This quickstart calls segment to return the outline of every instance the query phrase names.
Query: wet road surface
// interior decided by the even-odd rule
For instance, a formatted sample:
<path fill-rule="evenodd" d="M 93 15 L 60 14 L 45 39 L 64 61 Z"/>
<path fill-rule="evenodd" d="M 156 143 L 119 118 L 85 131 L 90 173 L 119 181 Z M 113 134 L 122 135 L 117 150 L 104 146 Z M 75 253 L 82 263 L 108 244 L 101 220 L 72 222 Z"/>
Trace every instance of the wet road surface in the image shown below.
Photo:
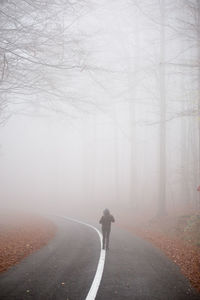
<path fill-rule="evenodd" d="M 200 299 L 200 297 L 190 286 L 188 281 L 180 272 L 179 268 L 172 262 L 158 249 L 154 247 L 149 243 L 134 236 L 132 234 L 113 226 L 110 242 L 110 250 L 107 252 L 103 278 L 97 295 L 96 300 L 107 300 L 111 299 L 118 300 L 126 299 L 133 300 L 195 300 Z"/>
<path fill-rule="evenodd" d="M 86 297 L 95 273 L 99 257 L 100 249 L 100 243 L 98 235 L 94 230 L 79 224 L 61 219 L 57 219 L 56 223 L 58 227 L 58 232 L 55 238 L 46 246 L 40 250 L 34 253 L 25 259 L 19 264 L 13 267 L 8 271 L 0 275 L 0 300 L 23 300 L 27 299 L 42 300 L 52 300 L 71 300 L 75 299 L 80 300 Z"/>
<path fill-rule="evenodd" d="M 86 297 L 95 274 L 100 252 L 100 244 L 98 235 L 93 229 L 86 226 L 62 219 L 55 219 L 58 226 L 58 232 L 55 238 L 45 247 L 26 258 L 19 264 L 13 267 L 8 271 L 0 274 L 0 300 L 27 300 L 25 299 L 44 300 L 50 299 L 59 300 L 82 300 Z M 126 299 L 131 300 L 194 300 L 200 299 L 200 295 L 195 293 L 191 288 L 188 282 L 180 272 L 178 267 L 173 263 L 167 259 L 165 255 L 148 243 L 119 228 L 114 225 L 111 234 L 110 245 L 110 249 L 107 253 L 105 267 L 102 280 L 97 295 L 96 300 L 122 300 Z"/>

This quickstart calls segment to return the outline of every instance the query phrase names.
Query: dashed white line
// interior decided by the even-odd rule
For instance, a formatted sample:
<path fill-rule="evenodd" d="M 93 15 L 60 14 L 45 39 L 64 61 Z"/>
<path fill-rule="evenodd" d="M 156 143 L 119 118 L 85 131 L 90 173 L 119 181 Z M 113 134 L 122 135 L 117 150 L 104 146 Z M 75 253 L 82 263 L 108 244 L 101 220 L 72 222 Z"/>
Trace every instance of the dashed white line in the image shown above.
<path fill-rule="evenodd" d="M 71 218 L 63 216 L 58 216 L 65 219 L 79 223 L 89 227 L 93 229 L 97 232 L 100 239 L 100 242 L 101 248 L 99 260 L 97 268 L 92 284 L 85 300 L 94 300 L 96 297 L 99 287 L 102 277 L 104 268 L 106 253 L 106 251 L 102 249 L 102 235 L 100 231 L 95 227 L 87 223 Z"/>

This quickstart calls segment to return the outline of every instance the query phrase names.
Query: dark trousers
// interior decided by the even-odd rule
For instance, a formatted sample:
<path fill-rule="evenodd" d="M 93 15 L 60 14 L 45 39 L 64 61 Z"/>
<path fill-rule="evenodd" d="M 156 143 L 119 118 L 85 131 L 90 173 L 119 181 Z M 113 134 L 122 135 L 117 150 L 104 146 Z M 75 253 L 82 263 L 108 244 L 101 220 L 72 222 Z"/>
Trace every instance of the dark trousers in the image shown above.
<path fill-rule="evenodd" d="M 103 239 L 103 249 L 109 249 L 109 244 L 110 230 L 108 230 L 102 229 Z"/>

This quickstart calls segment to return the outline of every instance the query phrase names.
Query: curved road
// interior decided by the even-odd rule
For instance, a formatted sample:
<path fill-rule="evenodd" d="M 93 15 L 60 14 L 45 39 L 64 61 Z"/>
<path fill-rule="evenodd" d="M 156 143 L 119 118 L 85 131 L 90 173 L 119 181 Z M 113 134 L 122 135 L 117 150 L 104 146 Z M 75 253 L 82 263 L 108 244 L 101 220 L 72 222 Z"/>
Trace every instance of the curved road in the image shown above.
<path fill-rule="evenodd" d="M 53 300 L 84 300 L 90 288 L 98 263 L 100 251 L 100 243 L 98 235 L 92 228 L 70 221 L 58 218 L 56 222 L 58 226 L 58 232 L 55 238 L 45 247 L 26 258 L 19 264 L 13 267 L 8 271 L 0 275 L 0 300 L 23 300 L 27 299 L 42 300 L 52 299 Z M 110 249 L 106 256 L 106 261 L 103 276 L 97 296 L 95 300 L 122 300 L 126 299 L 135 300 L 191 300 L 200 299 L 200 295 L 195 293 L 191 288 L 188 282 L 180 272 L 177 266 L 167 259 L 160 251 L 141 239 L 135 237 L 127 232 L 113 226 Z"/>

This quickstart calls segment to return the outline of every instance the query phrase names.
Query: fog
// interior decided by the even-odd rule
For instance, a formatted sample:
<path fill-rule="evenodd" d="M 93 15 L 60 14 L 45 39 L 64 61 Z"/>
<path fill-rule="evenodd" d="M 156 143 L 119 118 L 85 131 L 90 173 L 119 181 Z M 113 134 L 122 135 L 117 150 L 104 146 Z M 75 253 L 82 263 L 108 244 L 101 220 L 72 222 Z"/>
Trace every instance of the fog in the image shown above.
<path fill-rule="evenodd" d="M 27 1 L 1 2 L 1 45 L 0 49 L 1 61 L 1 115 L 2 125 L 0 129 L 0 211 L 29 211 L 50 214 L 62 214 L 70 216 L 93 217 L 99 216 L 102 210 L 106 207 L 119 217 L 163 214 L 186 209 L 199 209 L 199 194 L 198 189 L 200 172 L 199 125 L 199 73 L 200 34 L 199 29 L 200 9 L 198 1 L 155 1 L 113 0 L 105 1 L 38 1 L 35 6 Z"/>

